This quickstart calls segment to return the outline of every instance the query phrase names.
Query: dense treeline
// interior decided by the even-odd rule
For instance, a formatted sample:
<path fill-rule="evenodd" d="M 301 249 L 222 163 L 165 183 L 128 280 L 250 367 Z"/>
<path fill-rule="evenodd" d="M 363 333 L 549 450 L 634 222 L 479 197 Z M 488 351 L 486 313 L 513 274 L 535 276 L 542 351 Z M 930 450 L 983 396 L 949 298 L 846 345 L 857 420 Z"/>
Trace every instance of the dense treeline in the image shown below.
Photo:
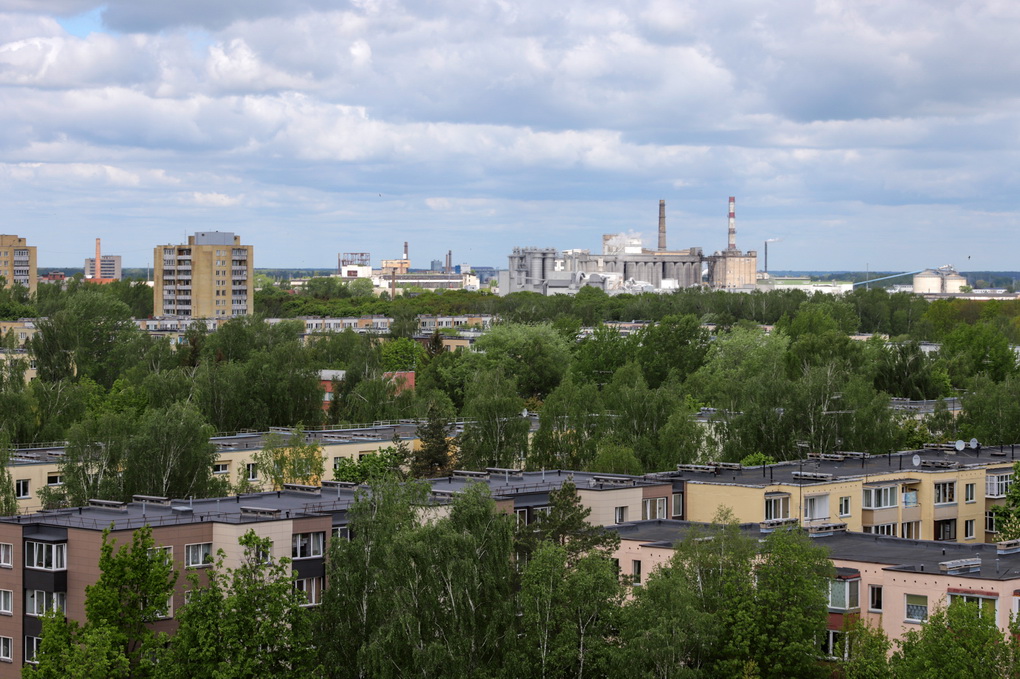
<path fill-rule="evenodd" d="M 806 679 L 836 676 L 909 679 L 933 676 L 995 678 L 1018 676 L 1016 639 L 997 630 L 993 616 L 981 616 L 976 604 L 955 603 L 948 609 L 935 608 L 929 620 L 893 646 L 880 630 L 852 623 L 835 645 L 826 632 L 832 567 L 822 543 L 795 529 L 779 529 L 760 540 L 721 516 L 718 526 L 692 531 L 676 547 L 673 559 L 648 574 L 622 577 L 612 557 L 619 543 L 617 535 L 589 526 L 572 484 L 550 494 L 550 512 L 527 526 L 498 510 L 481 483 L 457 498 L 441 519 L 426 501 L 427 489 L 380 477 L 350 510 L 351 540 L 332 540 L 326 566 L 326 592 L 296 588 L 288 559 L 271 559 L 272 543 L 250 531 L 239 540 L 244 552 L 239 564 L 225 568 L 221 551 L 208 568 L 187 572 L 189 598 L 174 614 L 180 626 L 172 637 L 154 634 L 149 624 L 167 616 L 167 600 L 178 576 L 146 527 L 135 532 L 132 543 L 117 548 L 104 536 L 100 580 L 87 589 L 85 623 L 69 622 L 56 610 L 44 619 L 41 649 L 24 676 L 34 679 L 70 676 L 124 678 L 377 677 L 649 677 Z"/>
<path fill-rule="evenodd" d="M 945 301 L 929 304 L 918 298 L 872 290 L 839 297 L 778 293 L 746 295 L 695 291 L 621 299 L 586 289 L 575 298 L 516 295 L 503 299 L 469 293 L 428 294 L 392 302 L 393 337 L 383 339 L 347 332 L 303 337 L 303 324 L 293 320 L 270 325 L 255 317 L 237 318 L 211 334 L 194 325 L 179 346 L 147 335 L 131 323 L 132 307 L 100 286 L 77 285 L 47 301 L 51 308 L 29 346 L 39 377 L 27 385 L 22 377 L 27 361 L 6 360 L 0 368 L 0 429 L 15 443 L 68 440 L 67 475 L 92 480 L 86 490 L 121 498 L 134 494 L 203 495 L 224 490 L 204 475 L 213 454 L 205 441 L 210 433 L 283 426 L 358 423 L 413 417 L 427 419 L 431 445 L 412 464 L 417 474 L 439 474 L 452 465 L 470 468 L 519 465 L 640 473 L 708 459 L 791 459 L 809 451 L 858 450 L 877 454 L 944 439 L 977 437 L 984 444 L 1020 442 L 1020 381 L 1015 350 L 1016 305 Z M 478 340 L 473 351 L 445 352 L 438 334 L 422 343 L 411 339 L 416 313 L 458 300 L 500 304 L 508 318 Z M 965 413 L 955 419 L 943 406 L 919 420 L 889 407 L 892 398 L 936 399 L 961 395 Z M 597 321 L 639 304 L 652 324 L 627 336 Z M 915 331 L 895 342 L 851 340 L 848 334 L 889 322 Z M 133 459 L 141 472 L 146 452 L 181 467 L 166 477 L 136 481 Z M 345 369 L 347 377 L 333 385 L 334 397 L 324 413 L 318 370 Z M 472 420 L 452 450 L 443 434 L 455 416 Z M 416 390 L 404 390 L 385 372 L 415 370 Z M 928 354 L 915 340 L 928 335 L 941 341 L 940 351 Z M 539 429 L 530 437 L 523 410 L 539 413 Z M 707 328 L 705 319 L 721 321 L 723 303 L 734 321 Z M 761 320 L 775 325 L 768 334 L 757 325 Z M 169 436 L 169 422 L 181 435 Z M 708 422 L 694 422 L 699 411 Z"/>

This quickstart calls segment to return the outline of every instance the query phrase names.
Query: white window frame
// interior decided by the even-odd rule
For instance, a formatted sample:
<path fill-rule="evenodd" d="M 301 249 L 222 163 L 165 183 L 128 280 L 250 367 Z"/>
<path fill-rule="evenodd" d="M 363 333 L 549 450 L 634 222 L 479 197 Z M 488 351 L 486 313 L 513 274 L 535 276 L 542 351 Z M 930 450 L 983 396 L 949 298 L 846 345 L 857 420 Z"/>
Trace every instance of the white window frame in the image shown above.
<path fill-rule="evenodd" d="M 868 600 L 868 608 L 869 612 L 883 612 L 884 600 L 883 585 L 869 585 Z M 876 592 L 878 606 L 873 606 L 876 602 Z"/>
<path fill-rule="evenodd" d="M 900 537 L 907 539 L 913 539 L 917 540 L 920 539 L 920 520 L 901 523 L 901 528 Z"/>
<path fill-rule="evenodd" d="M 246 480 L 250 482 L 259 481 L 258 476 L 257 463 L 252 462 L 250 463 L 246 463 Z"/>
<path fill-rule="evenodd" d="M 13 615 L 13 590 L 0 590 L 0 614 Z"/>
<path fill-rule="evenodd" d="M 806 497 L 805 496 L 803 509 L 804 519 L 808 521 L 825 520 L 829 518 L 829 495 L 815 495 Z"/>
<path fill-rule="evenodd" d="M 614 520 L 615 524 L 621 524 L 626 523 L 626 514 L 627 506 L 619 506 L 614 508 Z"/>
<path fill-rule="evenodd" d="M 13 637 L 0 636 L 0 661 L 11 662 L 12 660 L 13 646 Z"/>
<path fill-rule="evenodd" d="M 937 541 L 945 541 L 949 542 L 957 540 L 958 532 L 958 519 L 953 518 L 951 519 L 936 520 L 934 523 L 934 532 L 933 539 Z M 943 527 L 952 526 L 951 534 L 944 537 L 943 536 L 951 531 L 944 531 Z"/>
<path fill-rule="evenodd" d="M 523 525 L 527 525 L 527 516 L 528 512 L 526 508 L 515 509 L 515 515 L 517 522 L 517 526 Z"/>
<path fill-rule="evenodd" d="M 682 520 L 683 516 L 683 492 L 674 492 L 672 495 L 672 518 L 676 520 Z"/>
<path fill-rule="evenodd" d="M 996 474 L 990 474 L 986 476 L 986 497 L 991 498 L 1001 498 L 1006 496 L 1013 482 L 1013 473 L 1011 472 Z"/>
<path fill-rule="evenodd" d="M 294 584 L 295 590 L 304 593 L 308 600 L 307 603 L 302 604 L 303 607 L 307 607 L 316 606 L 321 604 L 322 588 L 322 577 L 310 577 L 312 578 L 295 579 Z"/>
<path fill-rule="evenodd" d="M 318 532 L 298 533 L 293 534 L 292 539 L 292 559 L 297 560 L 315 558 L 319 558 L 323 556 L 325 551 L 325 534 L 319 530 Z"/>
<path fill-rule="evenodd" d="M 666 497 L 660 497 L 658 498 L 646 498 L 642 500 L 642 520 L 666 519 Z"/>
<path fill-rule="evenodd" d="M 185 545 L 185 568 L 197 568 L 210 565 L 212 561 L 212 542 L 204 542 L 202 543 L 193 543 Z M 194 560 L 196 556 L 200 557 L 198 561 Z"/>
<path fill-rule="evenodd" d="M 851 515 L 851 496 L 841 496 L 839 499 L 839 517 L 846 517 Z"/>
<path fill-rule="evenodd" d="M 998 609 L 998 597 L 993 597 L 969 594 L 955 593 L 948 593 L 948 605 L 952 605 L 954 602 L 961 601 L 965 603 L 978 603 L 979 616 L 986 614 L 985 607 L 986 602 L 992 602 L 992 619 L 997 621 Z"/>
<path fill-rule="evenodd" d="M 933 484 L 934 505 L 943 505 L 956 504 L 956 481 L 947 481 Z"/>
<path fill-rule="evenodd" d="M 30 479 L 18 479 L 15 481 L 16 499 L 31 499 Z"/>
<path fill-rule="evenodd" d="M 25 541 L 25 565 L 27 569 L 52 571 L 66 571 L 67 557 L 67 543 L 51 543 L 31 541 Z"/>
<path fill-rule="evenodd" d="M 927 620 L 929 608 L 927 595 L 904 594 L 904 619 L 906 622 L 921 623 Z M 911 612 L 916 613 L 921 613 L 921 616 L 910 616 Z M 923 611 L 919 610 L 922 605 L 919 600 L 924 599 L 923 607 Z M 911 604 L 910 599 L 915 597 L 915 602 Z M 913 605 L 914 611 L 910 610 Z"/>
<path fill-rule="evenodd" d="M 47 486 L 52 487 L 58 487 L 64 485 L 63 474 L 47 474 Z"/>
<path fill-rule="evenodd" d="M 66 592 L 48 592 L 44 590 L 27 589 L 25 597 L 25 615 L 32 617 L 41 617 L 51 610 L 57 610 L 61 612 L 66 612 Z"/>
<path fill-rule="evenodd" d="M 772 497 L 766 497 L 764 504 L 764 517 L 766 521 L 773 520 L 782 520 L 790 518 L 790 496 L 787 495 Z"/>
<path fill-rule="evenodd" d="M 965 486 L 965 503 L 974 503 L 976 500 L 976 483 L 966 483 Z"/>
<path fill-rule="evenodd" d="M 632 560 L 632 568 L 633 584 L 638 585 L 642 584 L 642 560 Z"/>
<path fill-rule="evenodd" d="M 229 463 L 225 462 L 215 462 L 212 467 L 212 473 L 218 475 L 225 474 L 229 474 Z"/>
<path fill-rule="evenodd" d="M 995 513 L 991 511 L 985 511 L 985 532 L 995 533 L 997 532 L 996 517 Z"/>
<path fill-rule="evenodd" d="M 41 637 L 27 636 L 25 638 L 25 653 L 24 658 L 26 663 L 34 664 L 38 664 L 38 662 L 35 658 L 41 647 Z"/>
<path fill-rule="evenodd" d="M 862 509 L 879 509 L 894 508 L 898 506 L 898 494 L 896 485 L 889 485 L 863 489 Z"/>
<path fill-rule="evenodd" d="M 964 539 L 975 539 L 975 524 L 976 523 L 974 519 L 966 519 L 964 522 Z"/>
<path fill-rule="evenodd" d="M 828 607 L 833 610 L 846 611 L 858 610 L 860 607 L 860 578 L 844 579 L 833 578 L 830 581 L 828 596 Z"/>
<path fill-rule="evenodd" d="M 0 543 L 0 567 L 13 568 L 13 543 Z"/>
<path fill-rule="evenodd" d="M 897 523 L 886 523 L 867 526 L 863 526 L 863 532 L 867 534 L 874 534 L 886 536 L 896 537 L 897 533 Z"/>

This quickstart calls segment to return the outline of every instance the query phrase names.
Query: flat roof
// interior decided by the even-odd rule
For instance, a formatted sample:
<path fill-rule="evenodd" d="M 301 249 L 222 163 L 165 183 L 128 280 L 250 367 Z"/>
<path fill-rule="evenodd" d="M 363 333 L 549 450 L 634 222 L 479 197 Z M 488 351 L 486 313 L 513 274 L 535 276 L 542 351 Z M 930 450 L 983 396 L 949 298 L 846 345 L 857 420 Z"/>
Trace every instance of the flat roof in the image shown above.
<path fill-rule="evenodd" d="M 1020 553 L 1000 554 L 996 544 L 978 543 L 974 544 L 908 539 L 845 531 L 836 531 L 812 535 L 818 544 L 827 548 L 831 559 L 881 565 L 890 570 L 932 574 L 940 574 L 940 563 L 965 559 L 980 559 L 980 566 L 976 571 L 947 573 L 955 577 L 1002 581 L 1020 579 Z M 635 541 L 654 547 L 671 548 L 678 542 L 682 541 L 693 528 L 710 528 L 711 524 L 662 519 L 607 526 L 606 528 L 618 533 L 622 540 Z M 763 539 L 765 535 L 758 524 L 740 524 L 741 531 L 752 538 Z"/>
<path fill-rule="evenodd" d="M 837 460 L 839 453 L 828 455 L 826 459 L 812 458 L 782 462 L 770 465 L 736 468 L 698 465 L 699 469 L 658 472 L 646 475 L 650 478 L 681 480 L 692 483 L 724 484 L 763 487 L 781 484 L 800 486 L 837 482 L 841 480 L 862 479 L 867 483 L 882 483 L 883 477 L 908 473 L 913 477 L 934 472 L 942 473 L 956 469 L 983 468 L 1000 466 L 1008 470 L 1020 457 L 1020 445 L 982 447 L 960 451 L 930 448 L 877 455 L 850 453 Z M 915 455 L 918 463 L 914 465 Z"/>
<path fill-rule="evenodd" d="M 622 487 L 646 487 L 671 484 L 671 480 L 620 474 L 608 474 L 566 470 L 522 471 L 518 470 L 490 468 L 483 472 L 454 472 L 450 475 L 426 480 L 435 492 L 449 494 L 462 492 L 475 483 L 484 483 L 488 486 L 493 497 L 504 498 L 526 494 L 545 493 L 560 488 L 566 481 L 572 481 L 579 490 L 603 490 L 618 489 Z"/>

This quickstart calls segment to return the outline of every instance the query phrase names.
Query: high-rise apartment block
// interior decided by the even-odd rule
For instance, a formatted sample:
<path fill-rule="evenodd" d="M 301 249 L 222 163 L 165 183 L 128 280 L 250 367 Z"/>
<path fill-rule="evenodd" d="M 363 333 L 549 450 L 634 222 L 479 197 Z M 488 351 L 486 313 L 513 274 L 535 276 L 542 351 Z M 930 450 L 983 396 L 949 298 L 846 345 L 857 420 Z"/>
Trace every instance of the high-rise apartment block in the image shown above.
<path fill-rule="evenodd" d="M 122 271 L 121 256 L 117 255 L 101 255 L 98 276 L 95 267 L 95 258 L 87 258 L 84 263 L 84 275 L 86 279 L 120 280 L 122 277 Z"/>
<path fill-rule="evenodd" d="M 198 318 L 232 317 L 251 314 L 253 305 L 253 248 L 249 245 L 242 245 L 239 237 L 230 232 L 211 231 L 198 233 L 188 237 L 187 245 L 160 245 L 154 249 L 154 315 L 159 316 L 172 316 Z"/>
<path fill-rule="evenodd" d="M 35 246 L 28 246 L 25 239 L 17 236 L 0 234 L 0 274 L 4 279 L 6 286 L 10 287 L 17 283 L 26 286 L 33 294 L 36 290 L 38 280 L 37 271 L 37 255 Z"/>

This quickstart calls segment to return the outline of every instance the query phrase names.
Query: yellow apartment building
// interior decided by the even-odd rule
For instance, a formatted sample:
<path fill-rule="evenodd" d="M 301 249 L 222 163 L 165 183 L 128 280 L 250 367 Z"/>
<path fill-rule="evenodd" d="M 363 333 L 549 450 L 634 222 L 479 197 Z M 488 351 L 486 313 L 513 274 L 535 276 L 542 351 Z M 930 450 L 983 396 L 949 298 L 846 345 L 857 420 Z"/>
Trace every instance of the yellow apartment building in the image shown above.
<path fill-rule="evenodd" d="M 172 316 L 194 318 L 229 318 L 253 313 L 254 274 L 253 269 L 253 246 L 241 244 L 240 237 L 230 232 L 211 231 L 197 233 L 188 237 L 187 245 L 161 245 L 154 248 L 154 316 Z"/>
<path fill-rule="evenodd" d="M 37 264 L 37 246 L 28 246 L 26 239 L 15 235 L 0 234 L 0 274 L 8 287 L 18 283 L 25 286 L 32 294 L 36 292 L 38 283 Z"/>
<path fill-rule="evenodd" d="M 745 467 L 735 464 L 680 465 L 678 471 L 652 475 L 674 481 L 675 492 L 683 495 L 683 519 L 709 523 L 723 507 L 731 510 L 738 522 L 779 524 L 798 523 L 806 527 L 845 523 L 846 530 L 911 539 L 980 543 L 996 541 L 992 507 L 1003 502 L 1013 479 L 1013 465 L 1017 451 L 1009 446 L 958 450 L 945 447 L 875 456 L 860 454 L 832 454 L 772 465 Z"/>

